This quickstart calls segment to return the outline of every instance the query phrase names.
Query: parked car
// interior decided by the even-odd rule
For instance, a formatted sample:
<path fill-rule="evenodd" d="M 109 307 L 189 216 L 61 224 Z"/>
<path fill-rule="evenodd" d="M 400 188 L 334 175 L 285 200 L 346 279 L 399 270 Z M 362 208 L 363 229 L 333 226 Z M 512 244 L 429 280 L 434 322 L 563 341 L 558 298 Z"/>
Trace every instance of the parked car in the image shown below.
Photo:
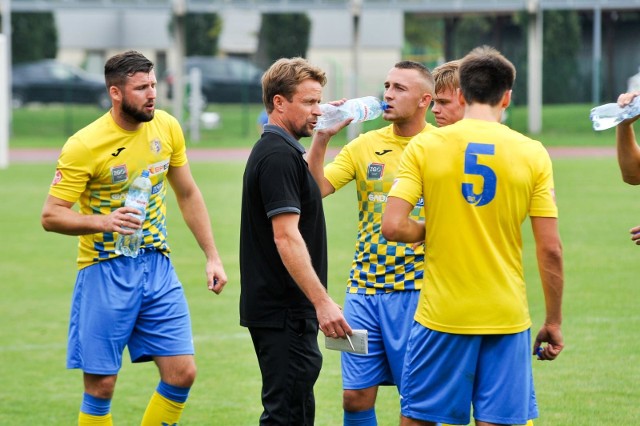
<path fill-rule="evenodd" d="M 50 103 L 71 103 L 94 104 L 103 109 L 111 108 L 111 100 L 107 92 L 105 83 L 102 77 L 90 74 L 77 67 L 53 60 L 41 60 L 33 62 L 18 64 L 12 67 L 12 103 L 14 107 L 20 107 L 27 103 L 33 102 Z"/>
<path fill-rule="evenodd" d="M 202 76 L 201 89 L 205 103 L 240 103 L 244 102 L 255 103 L 262 103 L 262 93 L 261 78 L 264 70 L 246 59 L 225 57 L 192 56 L 185 58 L 185 68 L 184 81 L 188 82 L 190 70 L 194 68 L 199 68 Z M 173 74 L 169 73 L 167 78 L 168 88 L 168 97 L 171 98 L 173 87 Z"/>

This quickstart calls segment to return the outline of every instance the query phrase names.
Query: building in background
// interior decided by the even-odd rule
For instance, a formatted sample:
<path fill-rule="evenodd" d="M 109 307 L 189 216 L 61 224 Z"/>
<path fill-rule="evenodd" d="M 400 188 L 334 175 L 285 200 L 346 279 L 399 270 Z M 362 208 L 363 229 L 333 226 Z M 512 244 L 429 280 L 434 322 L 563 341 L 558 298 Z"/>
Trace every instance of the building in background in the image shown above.
<path fill-rule="evenodd" d="M 326 99 L 367 95 L 380 95 L 383 90 L 383 79 L 390 67 L 402 57 L 404 15 L 401 10 L 363 10 L 359 20 L 359 43 L 354 46 L 354 20 L 352 15 L 342 10 L 323 9 L 307 12 L 312 24 L 307 58 L 327 72 L 328 82 L 325 94 Z M 155 62 L 160 94 L 167 93 L 161 80 L 175 61 L 172 36 L 170 31 L 171 11 L 156 9 L 61 9 L 54 12 L 59 38 L 58 60 L 80 66 L 93 73 L 102 74 L 105 59 L 115 53 L 127 49 L 136 49 Z M 261 21 L 261 12 L 252 10 L 240 9 L 225 9 L 219 13 L 223 23 L 218 48 L 221 55 L 228 56 L 252 57 L 256 52 Z M 354 52 L 358 58 L 357 65 L 353 59 Z"/>
<path fill-rule="evenodd" d="M 461 1 L 448 6 L 440 2 L 419 2 L 412 0 L 397 0 L 394 5 L 376 0 L 331 1 L 321 0 L 307 1 L 314 6 L 305 8 L 312 25 L 307 58 L 325 69 L 329 75 L 325 98 L 349 97 L 372 94 L 381 87 L 380 79 L 392 64 L 403 57 L 405 12 L 445 20 L 445 25 L 461 21 L 471 12 L 488 16 L 511 14 L 514 22 L 522 23 L 528 11 L 522 9 L 522 1 L 494 2 Z M 50 0 L 14 0 L 13 5 L 21 5 L 21 10 L 38 10 L 49 5 L 55 16 L 59 35 L 59 60 L 102 74 L 103 61 L 113 53 L 130 48 L 138 49 L 156 62 L 158 77 L 162 79 L 175 61 L 173 42 L 170 31 L 172 0 L 137 0 L 130 9 L 109 6 L 109 2 L 98 8 L 99 0 L 65 0 L 64 4 Z M 637 28 L 640 21 L 640 0 L 586 0 L 579 2 L 571 0 L 540 0 L 529 3 L 538 5 L 543 11 L 570 10 L 578 12 L 582 32 L 573 88 L 552 102 L 590 102 L 596 99 L 611 100 L 617 94 L 626 90 L 628 78 L 637 72 L 640 61 L 640 52 L 637 48 Z M 208 11 L 218 11 L 223 23 L 218 47 L 221 55 L 253 57 L 258 47 L 257 41 L 262 13 L 284 12 L 289 3 L 299 13 L 301 2 L 281 2 L 269 0 L 267 10 L 264 2 L 255 0 L 255 7 L 247 8 L 244 1 L 233 7 L 234 0 L 224 0 L 225 6 L 215 10 L 215 2 L 201 3 L 195 0 L 183 0 Z M 504 53 L 519 61 L 515 103 L 528 103 L 529 83 L 528 69 L 538 69 L 528 64 L 530 54 L 528 42 L 531 29 L 523 25 L 517 38 L 502 36 L 497 27 L 487 44 L 508 47 Z M 454 47 L 460 44 L 453 33 L 445 31 L 442 55 L 431 55 L 439 60 L 449 60 Z M 347 7 L 350 3 L 363 5 L 359 13 L 359 43 L 354 45 L 354 12 Z M 424 31 L 435 31 L 428 24 Z M 478 37 L 478 44 L 488 42 Z M 535 55 L 542 57 L 541 51 Z"/>

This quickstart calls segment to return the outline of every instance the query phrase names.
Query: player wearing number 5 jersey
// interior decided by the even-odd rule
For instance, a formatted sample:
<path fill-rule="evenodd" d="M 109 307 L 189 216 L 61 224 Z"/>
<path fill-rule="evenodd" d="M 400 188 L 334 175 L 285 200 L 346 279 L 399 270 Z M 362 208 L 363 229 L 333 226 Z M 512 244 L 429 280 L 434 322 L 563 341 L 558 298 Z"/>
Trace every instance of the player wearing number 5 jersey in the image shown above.
<path fill-rule="evenodd" d="M 509 105 L 515 70 L 512 64 L 494 49 L 483 47 L 474 50 L 462 60 L 459 71 L 460 83 L 459 100 L 465 107 L 465 118 L 457 123 L 415 137 L 405 150 L 396 182 L 391 190 L 382 226 L 383 235 L 389 240 L 408 242 L 425 240 L 426 250 L 424 283 L 409 341 L 401 385 L 402 407 L 402 425 L 432 425 L 436 423 L 467 424 L 472 406 L 477 425 L 523 424 L 538 415 L 531 371 L 530 320 L 523 272 L 521 225 L 530 215 L 546 306 L 546 319 L 535 340 L 534 353 L 544 341 L 549 344 L 541 351 L 541 359 L 553 360 L 563 348 L 561 306 L 563 282 L 561 245 L 558 230 L 551 160 L 543 146 L 499 123 L 503 109 Z M 426 222 L 416 222 L 408 214 L 423 196 Z"/>

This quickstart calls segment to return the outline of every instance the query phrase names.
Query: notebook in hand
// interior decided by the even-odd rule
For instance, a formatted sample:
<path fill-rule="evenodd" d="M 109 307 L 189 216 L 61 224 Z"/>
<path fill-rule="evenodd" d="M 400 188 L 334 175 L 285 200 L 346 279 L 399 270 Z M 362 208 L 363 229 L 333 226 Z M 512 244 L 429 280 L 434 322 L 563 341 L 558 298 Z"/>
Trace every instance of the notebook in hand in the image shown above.
<path fill-rule="evenodd" d="M 334 338 L 325 336 L 325 347 L 328 349 L 361 354 L 368 354 L 368 330 L 358 330 L 354 329 L 350 339 L 353 346 L 353 350 L 348 339 L 344 338 Z"/>

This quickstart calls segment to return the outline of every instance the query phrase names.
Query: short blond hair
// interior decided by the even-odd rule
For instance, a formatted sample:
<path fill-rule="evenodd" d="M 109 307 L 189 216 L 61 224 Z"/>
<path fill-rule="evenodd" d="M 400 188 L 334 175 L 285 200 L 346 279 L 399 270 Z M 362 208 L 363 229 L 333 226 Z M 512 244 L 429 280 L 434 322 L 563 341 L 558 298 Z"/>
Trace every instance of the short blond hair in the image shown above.
<path fill-rule="evenodd" d="M 291 102 L 298 86 L 304 81 L 310 79 L 315 81 L 324 86 L 327 80 L 325 72 L 321 69 L 309 63 L 305 58 L 298 57 L 292 58 L 282 58 L 273 63 L 266 72 L 262 76 L 262 83 L 263 101 L 267 113 L 271 113 L 274 109 L 273 98 L 277 95 L 281 95 Z"/>
<path fill-rule="evenodd" d="M 440 93 L 447 89 L 451 90 L 453 92 L 457 90 L 460 86 L 459 74 L 458 72 L 460 64 L 460 60 L 453 60 L 437 66 L 433 71 L 433 75 L 435 82 L 435 93 Z"/>

